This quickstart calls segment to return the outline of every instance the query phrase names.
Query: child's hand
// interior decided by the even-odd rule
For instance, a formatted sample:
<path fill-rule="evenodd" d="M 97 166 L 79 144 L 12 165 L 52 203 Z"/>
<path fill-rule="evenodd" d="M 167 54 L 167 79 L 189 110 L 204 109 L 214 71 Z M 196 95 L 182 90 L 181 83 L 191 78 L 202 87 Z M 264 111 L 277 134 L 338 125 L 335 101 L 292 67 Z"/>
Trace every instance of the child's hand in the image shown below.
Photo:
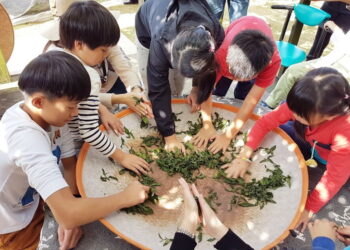
<path fill-rule="evenodd" d="M 114 131 L 117 135 L 120 134 L 124 134 L 124 127 L 121 121 L 116 116 L 106 109 L 102 112 L 100 112 L 100 116 L 102 123 L 106 129 L 107 132 Z"/>
<path fill-rule="evenodd" d="M 226 133 L 222 133 L 224 134 L 218 135 L 216 136 L 214 142 L 209 146 L 208 150 L 214 154 L 218 153 L 221 149 L 224 153 L 225 152 L 230 144 L 231 140 L 231 138 L 227 137 Z"/>
<path fill-rule="evenodd" d="M 345 226 L 347 227 L 341 227 L 337 229 L 337 232 L 336 237 L 347 246 L 349 246 L 350 244 L 350 226 Z"/>
<path fill-rule="evenodd" d="M 227 177 L 237 178 L 239 177 L 244 178 L 244 176 L 248 169 L 251 163 L 246 160 L 240 158 L 236 158 L 230 163 L 226 164 L 221 167 L 222 169 L 226 169 L 225 172 L 227 175 Z"/>
<path fill-rule="evenodd" d="M 198 200 L 201 208 L 202 216 L 202 220 L 204 228 L 204 231 L 209 235 L 219 240 L 227 233 L 228 229 L 219 219 L 213 210 L 212 210 L 203 197 L 203 195 L 199 193 L 195 185 L 193 183 L 191 187 L 193 193 L 195 197 L 198 197 Z"/>
<path fill-rule="evenodd" d="M 198 88 L 199 87 L 192 87 L 190 94 L 188 95 L 186 101 L 187 99 L 187 103 L 191 106 L 191 113 L 193 113 L 200 110 L 200 105 L 197 104 Z"/>
<path fill-rule="evenodd" d="M 176 151 L 176 149 L 180 150 L 181 152 L 185 154 L 186 152 L 186 150 L 184 144 L 177 140 L 176 136 L 174 135 L 169 136 L 164 138 L 165 142 L 165 150 L 168 151 Z"/>
<path fill-rule="evenodd" d="M 139 181 L 135 181 L 130 184 L 129 184 L 127 188 L 122 191 L 123 194 L 125 198 L 124 200 L 125 202 L 125 206 L 123 207 L 129 207 L 142 203 L 148 198 L 148 194 L 150 189 L 150 187 L 142 185 Z"/>
<path fill-rule="evenodd" d="M 117 149 L 115 154 L 112 155 L 113 160 L 114 159 L 120 164 L 124 167 L 134 172 L 138 175 L 141 175 L 141 173 L 146 175 L 150 168 L 149 164 L 143 159 L 135 155 L 126 153 L 118 149 Z"/>
<path fill-rule="evenodd" d="M 310 210 L 305 209 L 302 213 L 298 223 L 295 228 L 296 229 L 300 228 L 300 232 L 304 232 L 304 230 L 305 230 L 307 226 L 309 221 L 312 217 L 314 215 L 313 212 L 309 211 Z"/>
<path fill-rule="evenodd" d="M 83 234 L 83 232 L 80 227 L 78 227 L 68 230 L 64 229 L 60 224 L 58 227 L 57 234 L 58 232 L 58 239 L 60 247 L 59 250 L 66 250 L 70 249 L 75 248 L 81 238 Z"/>
<path fill-rule="evenodd" d="M 147 99 L 143 94 L 131 92 L 132 93 L 123 94 L 125 95 L 123 99 L 124 99 L 124 103 L 127 105 L 140 116 L 146 116 L 149 118 L 154 118 L 152 110 L 148 100 Z"/>
<path fill-rule="evenodd" d="M 334 241 L 336 237 L 336 233 L 337 225 L 333 222 L 331 222 L 326 219 L 321 219 L 323 220 L 316 220 L 313 222 L 308 223 L 308 226 L 312 239 L 314 239 L 321 236 L 330 238 L 331 239 Z"/>
<path fill-rule="evenodd" d="M 200 148 L 206 148 L 209 141 L 215 138 L 216 136 L 216 131 L 213 125 L 212 124 L 208 124 L 204 126 L 199 130 L 199 132 L 192 138 L 193 144 Z"/>

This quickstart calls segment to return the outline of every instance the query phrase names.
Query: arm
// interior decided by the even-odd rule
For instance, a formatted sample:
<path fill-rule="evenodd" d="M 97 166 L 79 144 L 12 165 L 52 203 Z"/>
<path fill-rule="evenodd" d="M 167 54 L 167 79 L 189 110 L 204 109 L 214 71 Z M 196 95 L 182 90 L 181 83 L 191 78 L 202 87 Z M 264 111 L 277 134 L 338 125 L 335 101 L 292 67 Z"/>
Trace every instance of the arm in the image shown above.
<path fill-rule="evenodd" d="M 113 195 L 101 198 L 75 198 L 70 191 L 68 187 L 59 190 L 55 192 L 46 199 L 46 201 L 53 213 L 58 223 L 66 229 L 70 229 L 82 225 L 89 223 L 106 216 L 112 212 L 123 208 L 132 206 L 142 202 L 147 198 L 148 187 L 142 185 L 138 182 L 134 182 L 121 192 Z"/>
<path fill-rule="evenodd" d="M 149 93 L 148 93 L 152 106 L 153 112 L 158 129 L 160 133 L 164 138 L 166 143 L 165 148 L 167 150 L 173 150 L 177 148 L 184 152 L 185 150 L 184 145 L 177 140 L 175 133 L 175 123 L 172 117 L 171 96 L 171 91 L 169 82 L 168 77 L 170 65 L 168 60 L 166 56 L 163 51 L 163 45 L 156 41 L 152 40 L 151 43 L 149 56 L 148 61 L 147 70 L 147 74 Z"/>
<path fill-rule="evenodd" d="M 214 245 L 215 248 L 219 250 L 253 250 L 253 248 L 252 248 L 247 244 L 238 236 L 230 229 L 229 229 L 225 235 Z"/>
<path fill-rule="evenodd" d="M 140 80 L 136 72 L 133 68 L 131 63 L 130 60 L 122 49 L 117 45 L 110 49 L 110 52 L 107 58 L 108 61 L 111 65 L 114 70 L 121 79 L 128 91 L 129 92 L 130 92 L 132 87 L 137 86 L 138 86 L 142 87 L 140 81 Z"/>
<path fill-rule="evenodd" d="M 225 151 L 229 145 L 232 139 L 234 139 L 237 134 L 244 125 L 247 120 L 248 120 L 254 109 L 257 104 L 264 93 L 266 89 L 255 85 L 254 85 L 248 94 L 244 101 L 242 106 L 230 125 L 225 132 L 216 138 L 214 142 L 210 145 L 209 149 L 212 153 L 216 153 L 221 150 Z"/>
<path fill-rule="evenodd" d="M 77 160 L 75 156 L 70 156 L 72 157 L 64 158 L 61 160 L 64 168 L 64 177 L 70 188 L 72 194 L 79 194 L 79 193 L 76 182 L 76 164 Z"/>

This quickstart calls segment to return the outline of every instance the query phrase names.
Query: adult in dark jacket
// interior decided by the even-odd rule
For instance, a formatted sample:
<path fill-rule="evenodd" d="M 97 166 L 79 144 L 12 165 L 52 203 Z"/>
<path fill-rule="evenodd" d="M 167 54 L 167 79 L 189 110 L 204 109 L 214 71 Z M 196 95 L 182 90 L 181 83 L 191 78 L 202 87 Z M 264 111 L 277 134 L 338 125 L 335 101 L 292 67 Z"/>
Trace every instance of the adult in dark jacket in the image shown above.
<path fill-rule="evenodd" d="M 192 78 L 193 80 L 191 93 L 188 98 L 188 102 L 192 105 L 192 111 L 197 110 L 200 104 L 209 98 L 215 81 L 216 73 L 215 51 L 221 44 L 224 38 L 224 31 L 205 0 L 148 0 L 137 12 L 135 23 L 137 37 L 140 44 L 145 48 L 149 49 L 147 68 L 147 81 L 148 93 L 159 132 L 165 139 L 165 149 L 170 150 L 178 148 L 184 151 L 184 145 L 178 141 L 175 135 L 175 124 L 172 117 L 171 100 L 172 91 L 169 81 L 169 69 L 176 69 L 182 77 Z M 178 85 L 182 83 L 175 83 Z"/>
<path fill-rule="evenodd" d="M 231 230 L 226 227 L 218 218 L 213 210 L 209 206 L 194 184 L 190 187 L 183 178 L 179 178 L 179 182 L 182 188 L 184 201 L 184 210 L 183 215 L 179 222 L 178 230 L 175 234 L 170 250 L 193 250 L 196 245 L 195 237 L 194 236 L 198 227 L 198 221 L 201 219 L 205 233 L 216 239 L 217 241 L 214 247 L 219 250 L 254 250 Z M 198 213 L 198 204 L 200 205 L 201 218 Z M 198 203 L 194 200 L 198 198 Z"/>

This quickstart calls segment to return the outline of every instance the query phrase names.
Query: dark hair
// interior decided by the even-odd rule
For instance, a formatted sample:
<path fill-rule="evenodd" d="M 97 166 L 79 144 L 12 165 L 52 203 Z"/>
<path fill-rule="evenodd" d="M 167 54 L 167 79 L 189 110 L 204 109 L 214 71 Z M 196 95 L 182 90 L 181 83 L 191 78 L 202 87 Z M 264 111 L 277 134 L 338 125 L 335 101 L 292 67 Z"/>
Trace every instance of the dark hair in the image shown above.
<path fill-rule="evenodd" d="M 192 78 L 198 75 L 205 74 L 209 71 L 215 71 L 216 67 L 214 49 L 215 51 L 215 44 L 210 32 L 206 30 L 204 26 L 199 26 L 195 27 L 188 27 L 180 32 L 176 37 L 173 44 L 172 49 L 173 64 L 177 67 L 183 76 L 190 78 Z"/>
<path fill-rule="evenodd" d="M 326 67 L 316 69 L 312 70 L 307 73 L 307 74 L 297 81 L 288 94 L 287 99 L 287 104 L 289 109 L 308 122 L 317 114 L 328 116 L 343 115 L 349 112 L 350 104 L 350 87 L 348 82 L 341 73 L 334 69 Z M 295 120 L 295 128 L 298 134 L 301 138 L 305 139 L 305 130 L 306 126 Z"/>
<path fill-rule="evenodd" d="M 230 73 L 237 77 L 239 79 L 251 79 L 257 74 L 263 70 L 269 63 L 273 55 L 275 49 L 274 42 L 267 36 L 261 32 L 257 30 L 245 30 L 238 33 L 231 42 L 226 59 Z"/>
<path fill-rule="evenodd" d="M 75 41 L 81 41 L 87 45 L 91 50 L 101 46 L 112 46 L 116 45 L 120 37 L 120 30 L 117 21 L 109 11 L 100 4 L 94 1 L 77 1 L 79 2 L 74 2 L 60 18 L 60 26 L 59 30 L 61 42 L 66 49 L 73 49 Z"/>
<path fill-rule="evenodd" d="M 197 104 L 200 104 L 207 100 L 211 94 L 215 83 L 216 77 L 216 71 L 209 71 L 205 73 L 193 78 L 193 86 L 194 86 L 198 87 L 198 91 L 197 100 L 196 99 Z"/>
<path fill-rule="evenodd" d="M 29 63 L 24 69 L 20 76 L 18 83 L 20 90 L 29 95 L 31 95 L 37 92 L 42 92 L 50 99 L 66 97 L 70 100 L 75 100 L 80 101 L 85 99 L 90 95 L 91 87 L 90 78 L 87 72 L 81 63 L 74 57 L 62 51 L 51 51 L 40 55 Z"/>

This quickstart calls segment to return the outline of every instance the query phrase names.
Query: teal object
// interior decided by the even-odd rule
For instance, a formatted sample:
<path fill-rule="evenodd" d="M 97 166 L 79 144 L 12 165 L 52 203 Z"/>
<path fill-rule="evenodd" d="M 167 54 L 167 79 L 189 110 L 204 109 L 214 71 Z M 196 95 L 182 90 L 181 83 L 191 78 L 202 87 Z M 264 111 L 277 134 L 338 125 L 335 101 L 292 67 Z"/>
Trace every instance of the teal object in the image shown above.
<path fill-rule="evenodd" d="M 306 58 L 306 53 L 302 50 L 300 49 L 296 46 L 290 43 L 282 41 L 276 41 L 276 43 L 281 59 L 282 63 L 281 61 L 282 66 L 287 67 L 288 67 L 294 64 L 299 63 L 305 60 Z"/>
<path fill-rule="evenodd" d="M 328 13 L 320 9 L 315 8 L 311 6 L 302 4 L 295 4 L 294 7 L 295 16 L 300 22 L 309 26 L 314 26 L 319 25 L 327 19 L 331 17 L 332 16 Z"/>

